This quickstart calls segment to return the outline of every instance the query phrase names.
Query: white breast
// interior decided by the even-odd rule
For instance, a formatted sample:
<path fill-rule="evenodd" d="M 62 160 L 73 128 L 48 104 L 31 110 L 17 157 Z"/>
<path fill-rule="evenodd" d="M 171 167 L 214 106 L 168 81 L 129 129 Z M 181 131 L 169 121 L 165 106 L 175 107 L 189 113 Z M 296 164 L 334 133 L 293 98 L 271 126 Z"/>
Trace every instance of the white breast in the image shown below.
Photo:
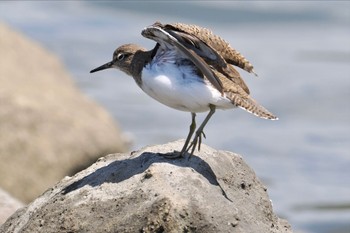
<path fill-rule="evenodd" d="M 165 105 L 178 110 L 192 112 L 204 112 L 209 110 L 209 104 L 215 105 L 219 108 L 224 109 L 233 108 L 234 106 L 229 100 L 213 87 L 209 82 L 204 80 L 195 74 L 190 66 L 179 66 L 173 63 L 165 62 L 163 63 L 151 63 L 145 66 L 142 72 L 142 82 L 141 87 L 143 91 L 156 100 Z"/>

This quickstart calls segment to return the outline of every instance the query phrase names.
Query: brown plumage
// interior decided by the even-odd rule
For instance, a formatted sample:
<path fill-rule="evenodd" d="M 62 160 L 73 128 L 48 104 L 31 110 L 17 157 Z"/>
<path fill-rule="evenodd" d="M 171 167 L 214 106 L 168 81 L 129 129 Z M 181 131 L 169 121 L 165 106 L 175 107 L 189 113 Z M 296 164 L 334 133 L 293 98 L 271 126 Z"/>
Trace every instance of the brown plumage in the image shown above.
<path fill-rule="evenodd" d="M 229 78 L 237 84 L 241 86 L 248 94 L 250 93 L 248 87 L 238 73 L 233 67 L 228 65 L 229 64 L 239 67 L 244 70 L 250 73 L 254 73 L 253 66 L 247 59 L 236 50 L 229 45 L 230 44 L 217 35 L 213 34 L 211 30 L 194 25 L 190 25 L 179 23 L 162 25 L 158 22 L 153 25 L 161 26 L 163 29 L 176 31 L 191 44 L 195 47 L 200 47 L 200 43 L 205 43 L 209 47 L 216 53 L 212 58 L 208 57 L 204 57 L 207 63 L 225 74 Z"/>
<path fill-rule="evenodd" d="M 225 109 L 235 107 L 239 107 L 259 117 L 274 120 L 278 118 L 251 98 L 249 89 L 234 66 L 240 67 L 250 73 L 254 73 L 252 64 L 224 40 L 207 29 L 194 25 L 188 25 L 179 23 L 171 24 L 163 24 L 157 22 L 141 31 L 142 35 L 157 42 L 156 46 L 149 51 L 135 44 L 129 44 L 123 45 L 116 49 L 113 55 L 113 60 L 91 71 L 90 73 L 109 68 L 117 68 L 134 78 L 139 87 L 149 95 L 167 106 L 180 110 L 191 112 L 192 120 L 189 133 L 182 149 L 178 156 L 183 156 L 187 152 L 194 153 L 195 148 L 200 149 L 204 127 L 215 112 L 216 108 Z M 195 116 L 197 112 L 210 111 L 202 123 L 196 130 Z M 194 133 L 194 139 L 190 142 Z"/>
<path fill-rule="evenodd" d="M 157 41 L 155 29 L 160 28 L 172 36 L 192 53 L 191 55 L 198 55 L 203 62 L 199 62 L 210 69 L 213 74 L 213 78 L 219 81 L 223 90 L 216 88 L 225 94 L 232 102 L 235 105 L 242 108 L 251 113 L 262 118 L 275 120 L 278 118 L 250 97 L 250 92 L 247 86 L 237 70 L 232 66 L 234 65 L 243 69 L 250 73 L 254 73 L 253 66 L 246 58 L 233 48 L 224 40 L 220 37 L 214 34 L 208 29 L 200 27 L 196 25 L 188 25 L 179 23 L 171 24 L 162 24 L 159 22 L 155 22 L 152 26 L 145 29 L 142 33 L 143 36 Z"/>

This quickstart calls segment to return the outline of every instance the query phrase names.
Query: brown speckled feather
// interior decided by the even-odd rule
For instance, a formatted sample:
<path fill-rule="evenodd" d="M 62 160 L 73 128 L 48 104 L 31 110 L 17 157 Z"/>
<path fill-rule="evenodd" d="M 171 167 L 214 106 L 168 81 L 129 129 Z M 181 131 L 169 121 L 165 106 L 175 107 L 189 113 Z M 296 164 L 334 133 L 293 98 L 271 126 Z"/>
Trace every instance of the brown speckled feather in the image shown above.
<path fill-rule="evenodd" d="M 227 79 L 224 75 L 219 72 L 215 70 L 213 70 L 213 71 L 218 78 L 219 78 L 222 83 L 224 88 L 224 92 L 228 98 L 232 101 L 232 103 L 239 107 L 240 107 L 249 112 L 259 117 L 267 119 L 277 119 L 277 117 L 258 103 L 247 93 L 238 85 L 234 85 L 230 84 L 230 80 Z"/>
<path fill-rule="evenodd" d="M 239 67 L 245 70 L 250 73 L 253 72 L 253 66 L 246 58 L 233 48 L 225 40 L 218 36 L 212 33 L 212 31 L 208 29 L 200 27 L 196 25 L 190 25 L 179 23 L 173 24 L 167 24 L 163 26 L 166 28 L 172 28 L 190 34 L 194 35 L 217 51 L 228 63 Z"/>
<path fill-rule="evenodd" d="M 220 92 L 225 94 L 231 101 L 235 105 L 242 108 L 251 113 L 262 118 L 271 119 L 277 119 L 274 115 L 257 103 L 254 99 L 249 96 L 250 92 L 237 70 L 232 65 L 232 59 L 238 62 L 241 68 L 252 71 L 253 67 L 245 58 L 232 48 L 229 44 L 219 37 L 213 34 L 210 30 L 193 25 L 178 24 L 162 24 L 158 22 L 142 31 L 142 35 L 148 38 L 155 40 L 159 43 L 166 41 L 166 43 L 172 44 L 184 53 L 189 59 L 193 61 L 206 77 Z"/>
<path fill-rule="evenodd" d="M 194 49 L 197 53 L 205 59 L 208 64 L 214 66 L 214 68 L 225 74 L 226 77 L 230 79 L 234 82 L 239 85 L 249 94 L 249 89 L 239 74 L 232 65 L 242 68 L 250 73 L 254 73 L 253 69 L 253 65 L 243 56 L 239 52 L 234 49 L 224 40 L 220 37 L 214 34 L 208 29 L 200 27 L 196 25 L 188 25 L 179 23 L 171 24 L 167 24 L 163 25 L 159 23 L 155 23 L 164 29 L 169 32 L 173 31 L 174 32 L 173 36 L 177 31 L 178 35 L 177 38 L 185 38 L 188 45 L 194 45 L 189 49 Z M 207 49 L 201 53 L 202 49 L 206 47 L 213 49 L 209 53 Z M 206 46 L 201 45 L 203 42 Z"/>

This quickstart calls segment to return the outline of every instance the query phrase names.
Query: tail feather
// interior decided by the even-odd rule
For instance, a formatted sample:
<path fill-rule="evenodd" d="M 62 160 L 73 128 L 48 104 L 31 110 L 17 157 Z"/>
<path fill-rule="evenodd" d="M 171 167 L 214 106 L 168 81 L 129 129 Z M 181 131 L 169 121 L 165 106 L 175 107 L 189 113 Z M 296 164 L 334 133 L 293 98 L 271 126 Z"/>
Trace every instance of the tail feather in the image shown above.
<path fill-rule="evenodd" d="M 272 120 L 278 120 L 278 118 L 273 114 L 265 108 L 259 104 L 252 98 L 250 96 L 242 97 L 238 95 L 234 94 L 230 97 L 230 98 L 233 104 L 261 118 Z"/>

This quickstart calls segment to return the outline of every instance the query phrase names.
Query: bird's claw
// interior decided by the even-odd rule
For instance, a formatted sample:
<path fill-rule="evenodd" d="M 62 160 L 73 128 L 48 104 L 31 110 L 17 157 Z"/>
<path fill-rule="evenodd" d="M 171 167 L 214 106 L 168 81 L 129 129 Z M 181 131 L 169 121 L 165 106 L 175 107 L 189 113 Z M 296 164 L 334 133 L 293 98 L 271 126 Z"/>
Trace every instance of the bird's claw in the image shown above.
<path fill-rule="evenodd" d="M 194 138 L 192 142 L 190 144 L 186 150 L 186 152 L 189 152 L 190 148 L 191 150 L 189 157 L 189 158 L 193 155 L 194 151 L 196 148 L 196 146 L 199 152 L 200 150 L 200 149 L 202 141 L 202 134 L 205 139 L 206 137 L 206 136 L 204 132 L 202 131 L 197 133 L 196 133 Z"/>

